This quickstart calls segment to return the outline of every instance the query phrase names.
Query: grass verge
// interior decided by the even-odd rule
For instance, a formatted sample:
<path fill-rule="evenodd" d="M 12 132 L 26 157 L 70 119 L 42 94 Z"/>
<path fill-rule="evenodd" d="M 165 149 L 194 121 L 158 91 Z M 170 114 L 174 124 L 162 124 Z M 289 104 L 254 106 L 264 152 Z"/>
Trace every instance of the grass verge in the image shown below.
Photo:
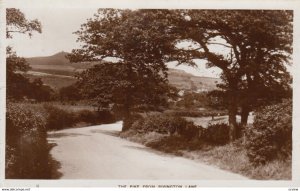
<path fill-rule="evenodd" d="M 120 134 L 121 137 L 132 141 L 137 142 L 159 151 L 180 156 L 208 164 L 219 168 L 225 170 L 240 174 L 249 178 L 259 180 L 291 180 L 292 174 L 291 166 L 292 162 L 290 158 L 286 160 L 274 160 L 263 165 L 254 165 L 249 161 L 245 147 L 241 139 L 238 140 L 232 143 L 221 146 L 210 145 L 195 139 L 193 140 L 188 140 L 180 136 L 174 136 L 164 135 L 156 132 L 140 133 L 130 130 Z"/>

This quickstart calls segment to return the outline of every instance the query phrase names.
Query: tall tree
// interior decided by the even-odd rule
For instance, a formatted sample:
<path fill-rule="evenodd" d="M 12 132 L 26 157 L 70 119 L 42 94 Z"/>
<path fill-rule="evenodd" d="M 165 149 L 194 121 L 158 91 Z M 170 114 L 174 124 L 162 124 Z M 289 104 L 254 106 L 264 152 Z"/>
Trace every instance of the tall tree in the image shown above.
<path fill-rule="evenodd" d="M 6 37 L 8 38 L 12 38 L 14 33 L 28 34 L 31 38 L 33 32 L 35 31 L 40 33 L 42 32 L 41 28 L 41 24 L 37 19 L 33 20 L 27 20 L 24 14 L 19 9 L 11 8 L 7 8 L 6 11 Z"/>
<path fill-rule="evenodd" d="M 86 95 L 90 98 L 95 98 L 100 107 L 108 107 L 109 104 L 113 103 L 122 105 L 125 112 L 123 130 L 128 129 L 127 121 L 131 121 L 131 114 L 135 107 L 142 104 L 158 106 L 166 104 L 171 88 L 169 88 L 167 81 L 167 68 L 164 62 L 166 53 L 172 50 L 171 40 L 172 36 L 167 34 L 167 30 L 162 33 L 156 32 L 165 26 L 163 21 L 156 18 L 165 18 L 164 12 L 159 10 L 154 11 L 150 10 L 133 11 L 127 10 L 105 9 L 99 9 L 96 15 L 82 25 L 80 30 L 75 33 L 79 36 L 77 40 L 83 44 L 81 48 L 73 50 L 69 57 L 70 61 L 75 62 L 91 61 L 94 62 L 108 61 L 100 63 L 93 68 L 86 71 L 79 75 L 80 82 Z"/>
<path fill-rule="evenodd" d="M 226 92 L 228 100 L 229 122 L 231 127 L 230 134 L 231 140 L 235 139 L 236 129 L 236 118 L 238 106 L 242 106 L 243 110 L 242 121 L 246 124 L 249 111 L 262 99 L 268 99 L 270 94 L 276 90 L 278 94 L 283 90 L 288 90 L 290 87 L 291 78 L 286 68 L 286 64 L 290 63 L 289 58 L 292 52 L 292 27 L 293 15 L 292 11 L 276 10 L 185 10 L 177 10 L 168 25 L 178 34 L 178 39 L 182 42 L 189 42 L 193 45 L 190 48 L 178 51 L 182 57 L 186 58 L 188 64 L 193 64 L 195 59 L 206 59 L 208 67 L 219 67 L 222 71 L 222 78 L 225 83 L 221 86 Z"/>
<path fill-rule="evenodd" d="M 19 72 L 27 72 L 30 68 L 28 64 L 24 58 L 17 56 L 16 52 L 11 47 L 7 47 L 6 50 L 7 79 L 7 99 L 21 99 L 25 96 L 28 96 L 30 92 L 30 80 Z M 23 13 L 19 9 L 11 8 L 7 8 L 6 11 L 6 38 L 13 38 L 13 34 L 18 33 L 27 34 L 31 37 L 34 31 L 41 33 L 41 26 L 40 22 L 36 20 L 28 21 Z"/>

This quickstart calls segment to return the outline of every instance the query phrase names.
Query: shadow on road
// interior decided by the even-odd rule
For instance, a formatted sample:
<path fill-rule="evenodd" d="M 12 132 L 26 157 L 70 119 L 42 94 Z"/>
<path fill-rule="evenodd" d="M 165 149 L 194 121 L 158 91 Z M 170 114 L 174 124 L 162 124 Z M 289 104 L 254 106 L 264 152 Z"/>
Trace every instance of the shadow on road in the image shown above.
<path fill-rule="evenodd" d="M 50 170 L 50 174 L 51 172 L 50 177 L 52 179 L 59 179 L 63 174 L 58 170 L 61 169 L 61 165 L 60 162 L 56 161 L 52 156 L 53 155 L 49 154 L 49 165 L 51 169 Z M 48 144 L 49 146 L 49 151 L 54 147 L 58 145 L 55 143 L 50 143 Z"/>
<path fill-rule="evenodd" d="M 91 136 L 89 135 L 77 133 L 50 133 L 52 134 L 48 134 L 48 138 L 58 138 L 70 136 L 70 137 L 83 136 Z"/>
<path fill-rule="evenodd" d="M 109 130 L 92 130 L 89 132 L 94 133 L 101 133 L 107 135 L 114 136 L 115 137 L 119 137 L 120 132 L 119 131 Z"/>
<path fill-rule="evenodd" d="M 136 146 L 127 145 L 123 146 L 130 149 L 141 150 L 139 151 L 149 152 L 153 154 L 170 158 L 175 158 L 180 156 L 182 155 L 177 155 L 169 153 L 165 153 L 157 150 L 155 150 L 149 147 L 140 146 Z"/>

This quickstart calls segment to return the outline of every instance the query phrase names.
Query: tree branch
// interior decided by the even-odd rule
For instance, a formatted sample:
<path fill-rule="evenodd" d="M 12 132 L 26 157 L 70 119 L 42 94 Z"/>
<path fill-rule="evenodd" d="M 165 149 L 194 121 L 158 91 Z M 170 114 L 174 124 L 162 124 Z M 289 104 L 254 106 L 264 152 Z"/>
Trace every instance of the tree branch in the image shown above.
<path fill-rule="evenodd" d="M 211 42 L 207 42 L 208 45 L 221 45 L 229 48 L 233 48 L 234 47 L 221 43 Z"/>

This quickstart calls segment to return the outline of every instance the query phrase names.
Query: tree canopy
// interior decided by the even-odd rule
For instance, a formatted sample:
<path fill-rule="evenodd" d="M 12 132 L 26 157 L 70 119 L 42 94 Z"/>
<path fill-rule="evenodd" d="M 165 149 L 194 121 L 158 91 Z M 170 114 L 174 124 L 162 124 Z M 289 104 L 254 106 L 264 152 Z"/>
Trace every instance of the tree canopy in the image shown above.
<path fill-rule="evenodd" d="M 203 59 L 207 61 L 207 67 L 219 67 L 222 71 L 221 77 L 224 82 L 218 86 L 224 91 L 220 95 L 225 95 L 229 113 L 229 122 L 231 126 L 231 138 L 234 139 L 236 128 L 236 118 L 238 107 L 242 108 L 242 122 L 247 124 L 247 118 L 250 111 L 264 101 L 272 99 L 275 92 L 279 100 L 290 92 L 291 77 L 286 67 L 291 61 L 290 56 L 292 52 L 293 12 L 284 10 L 136 10 L 132 11 L 128 10 L 99 9 L 98 13 L 93 18 L 88 20 L 76 33 L 79 37 L 78 41 L 84 44 L 81 49 L 73 50 L 70 61 L 97 61 L 112 57 L 116 64 L 110 64 L 111 71 L 118 69 L 120 78 L 127 83 L 114 83 L 123 85 L 125 103 L 131 102 L 133 93 L 137 91 L 138 83 L 143 84 L 152 77 L 158 81 L 167 83 L 166 62 L 176 61 L 180 64 L 187 64 L 196 67 L 196 60 Z M 156 84 L 152 84 L 150 89 L 153 94 Z M 149 93 L 144 92 L 143 96 L 150 96 Z M 179 46 L 185 44 L 184 48 Z"/>
<path fill-rule="evenodd" d="M 25 77 L 24 73 L 28 71 L 30 67 L 25 58 L 19 57 L 12 47 L 7 47 L 6 50 L 7 82 L 7 99 L 20 100 L 24 98 L 24 97 L 36 99 L 38 101 L 44 101 L 49 100 L 53 98 L 53 90 L 49 86 L 45 86 L 41 80 L 42 79 L 37 79 L 32 82 L 30 82 L 29 78 Z M 37 32 L 41 33 L 41 23 L 37 20 L 28 21 L 23 13 L 19 9 L 11 8 L 6 9 L 6 22 L 7 20 L 6 29 L 6 38 L 13 38 L 13 34 L 18 33 L 27 34 L 31 37 L 33 32 Z"/>
<path fill-rule="evenodd" d="M 278 10 L 179 10 L 170 23 L 173 29 L 178 35 L 180 41 L 189 41 L 192 45 L 189 49 L 183 50 L 181 55 L 185 57 L 189 60 L 188 64 L 192 64 L 197 59 L 206 59 L 208 67 L 219 67 L 222 71 L 221 77 L 224 83 L 219 86 L 225 91 L 228 99 L 229 122 L 233 127 L 236 126 L 236 116 L 238 106 L 241 106 L 244 113 L 242 122 L 247 122 L 247 118 L 250 110 L 257 105 L 261 99 L 271 99 L 271 95 L 283 96 L 286 94 L 278 92 L 288 92 L 290 88 L 291 76 L 287 70 L 286 65 L 290 64 L 290 56 L 292 52 L 293 16 L 292 11 Z M 234 127 L 232 130 L 232 137 L 234 137 Z"/>
<path fill-rule="evenodd" d="M 92 68 L 85 71 L 79 75 L 80 85 L 84 88 L 84 92 L 86 96 L 97 101 L 100 107 L 108 107 L 111 103 L 123 105 L 125 113 L 125 118 L 129 118 L 133 109 L 138 106 L 144 105 L 161 106 L 166 105 L 169 96 L 174 89 L 169 86 L 167 82 L 167 68 L 164 61 L 166 52 L 171 51 L 172 36 L 166 33 L 158 33 L 158 28 L 163 28 L 164 24 L 161 20 L 157 19 L 165 16 L 163 11 L 154 11 L 150 10 L 138 11 L 107 9 L 99 9 L 94 16 L 81 26 L 80 30 L 76 32 L 79 42 L 83 43 L 82 48 L 73 50 L 69 57 L 70 61 L 75 62 L 97 62 L 98 64 Z"/>
<path fill-rule="evenodd" d="M 6 11 L 6 37 L 8 38 L 12 38 L 14 33 L 28 34 L 31 38 L 33 32 L 35 31 L 41 33 L 42 31 L 41 24 L 37 19 L 33 20 L 27 20 L 24 14 L 19 9 L 11 8 L 7 8 Z"/>

